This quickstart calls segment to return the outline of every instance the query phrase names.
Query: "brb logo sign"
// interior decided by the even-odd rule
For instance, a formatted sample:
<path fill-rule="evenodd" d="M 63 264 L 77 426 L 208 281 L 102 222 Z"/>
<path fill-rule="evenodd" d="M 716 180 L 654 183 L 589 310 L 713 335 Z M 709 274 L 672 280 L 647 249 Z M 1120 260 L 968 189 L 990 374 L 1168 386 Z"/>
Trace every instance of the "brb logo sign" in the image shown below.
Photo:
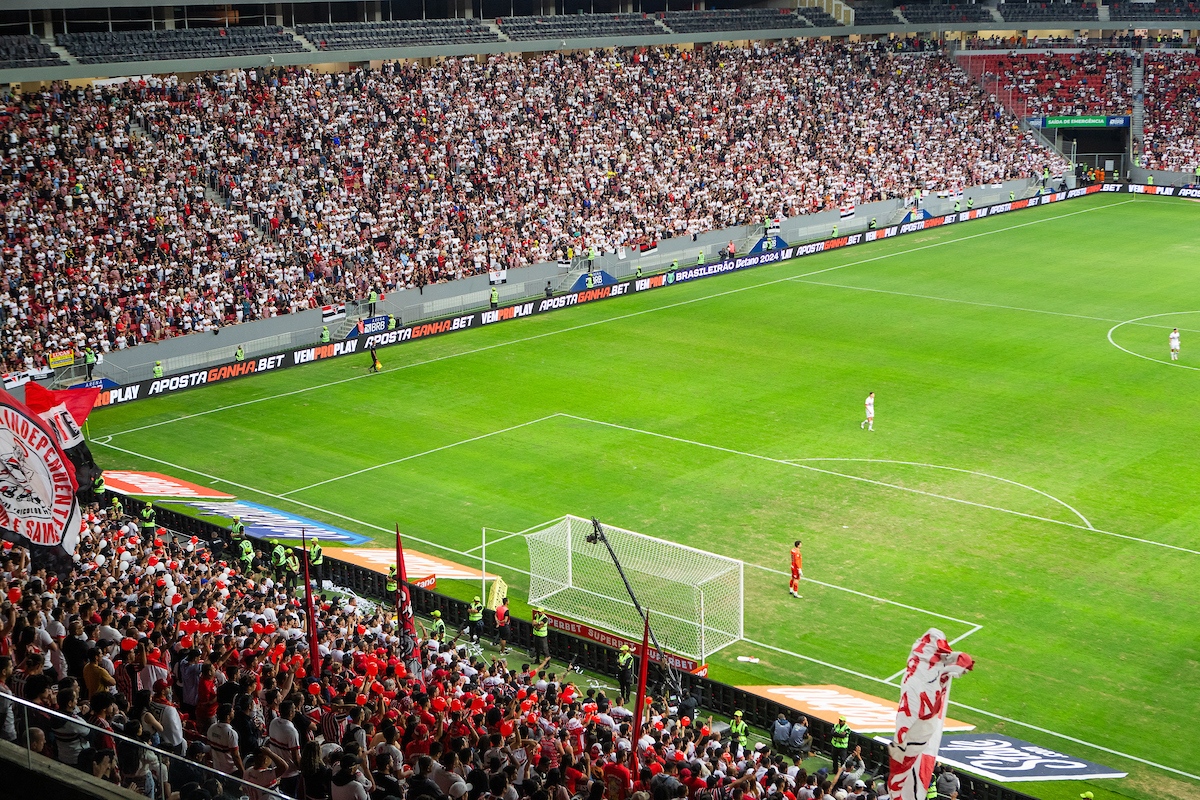
<path fill-rule="evenodd" d="M 945 736 L 938 753 L 939 760 L 991 779 L 1002 782 L 1096 779 L 1125 777 L 1126 773 L 1008 736 L 997 734 L 962 734 Z"/>

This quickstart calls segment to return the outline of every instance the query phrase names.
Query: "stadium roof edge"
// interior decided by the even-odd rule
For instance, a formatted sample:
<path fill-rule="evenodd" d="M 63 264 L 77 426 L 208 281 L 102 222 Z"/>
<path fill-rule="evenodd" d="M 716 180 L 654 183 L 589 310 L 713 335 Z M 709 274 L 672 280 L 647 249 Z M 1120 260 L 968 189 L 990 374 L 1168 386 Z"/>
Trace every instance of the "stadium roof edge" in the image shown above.
<path fill-rule="evenodd" d="M 900 33 L 981 33 L 1020 30 L 1031 34 L 1077 28 L 1078 22 L 1042 23 L 1038 28 L 1000 23 L 947 24 L 855 26 L 798 28 L 665 34 L 649 36 L 627 36 L 485 42 L 446 46 L 430 45 L 413 47 L 310 51 L 210 58 L 176 59 L 0 69 L 0 83 L 120 77 L 154 74 L 204 72 L 270 66 L 300 66 L 512 53 L 545 52 L 566 49 L 680 45 L 753 40 L 762 41 L 779 39 Z M 1097 23 L 1091 30 L 1127 30 L 1143 23 Z"/>

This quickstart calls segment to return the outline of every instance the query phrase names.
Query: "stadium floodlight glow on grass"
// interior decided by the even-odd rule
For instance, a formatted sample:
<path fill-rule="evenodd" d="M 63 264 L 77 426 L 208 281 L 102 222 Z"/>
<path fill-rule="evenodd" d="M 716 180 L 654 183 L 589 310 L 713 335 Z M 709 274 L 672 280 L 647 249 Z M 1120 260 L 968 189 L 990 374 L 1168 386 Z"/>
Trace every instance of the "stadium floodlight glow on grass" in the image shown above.
<path fill-rule="evenodd" d="M 638 641 L 642 637 L 644 623 L 639 604 L 651 612 L 656 645 L 660 650 L 704 662 L 708 656 L 743 638 L 744 567 L 741 561 L 575 516 L 567 515 L 526 536 L 530 567 L 529 605 Z M 608 551 L 595 545 L 604 542 Z"/>

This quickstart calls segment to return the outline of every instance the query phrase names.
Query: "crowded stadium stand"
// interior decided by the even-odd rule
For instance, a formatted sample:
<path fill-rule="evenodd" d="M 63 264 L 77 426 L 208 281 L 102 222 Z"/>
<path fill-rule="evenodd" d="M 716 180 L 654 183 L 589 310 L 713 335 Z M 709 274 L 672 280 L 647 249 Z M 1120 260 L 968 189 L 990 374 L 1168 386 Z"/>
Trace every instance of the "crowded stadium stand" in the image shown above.
<path fill-rule="evenodd" d="M 724 9 L 704 11 L 666 11 L 664 22 L 675 33 L 681 33 L 783 29 L 810 27 L 809 23 L 789 9 Z"/>
<path fill-rule="evenodd" d="M 855 25 L 898 25 L 902 22 L 893 12 L 891 8 L 873 5 L 860 4 L 854 6 L 854 19 Z"/>
<path fill-rule="evenodd" d="M 363 297 L 375 287 L 388 291 L 561 258 L 568 247 L 606 249 L 908 195 L 914 186 L 947 191 L 1040 173 L 1048 163 L 1059 173 L 1061 160 L 1019 132 L 968 76 L 942 54 L 901 55 L 887 42 L 855 44 L 803 40 L 754 48 L 709 48 L 699 57 L 668 50 L 616 50 L 601 60 L 580 54 L 520 59 L 498 56 L 327 75 L 296 68 L 137 80 L 99 91 L 29 94 L 0 121 L 0 133 L 24 132 L 4 161 L 32 166 L 0 172 L 0 201 L 13 235 L 0 255 L 6 290 L 0 295 L 5 367 L 40 366 L 46 351 L 92 344 L 101 351 Z M 836 115 L 791 113 L 792 108 L 823 109 L 832 98 L 855 94 L 863 100 Z M 520 102 L 486 89 L 497 84 L 520 86 Z M 103 230 L 86 223 L 99 213 L 107 220 Z M 228 97 L 239 97 L 237 116 L 229 114 Z M 866 80 L 875 88 L 865 96 L 855 90 Z M 26 127 L 21 115 L 44 121 Z"/>
<path fill-rule="evenodd" d="M 64 33 L 56 35 L 56 43 L 65 48 L 82 64 L 212 57 L 298 52 L 305 48 L 282 27 L 235 26 L 226 28 L 192 28 L 171 30 Z"/>
<path fill-rule="evenodd" d="M 1200 3 L 1192 2 L 1111 2 L 1109 12 L 1110 19 L 1116 21 L 1130 21 L 1149 22 L 1166 27 L 1173 27 L 1179 22 L 1200 21 Z"/>
<path fill-rule="evenodd" d="M 34 36 L 24 35 L 1 35 L 0 40 L 0 69 L 12 68 L 56 66 L 65 65 L 67 62 L 59 57 L 49 46 Z"/>
<path fill-rule="evenodd" d="M 500 40 L 498 34 L 485 23 L 467 19 L 436 19 L 432 20 L 399 20 L 375 23 L 343 23 L 298 25 L 296 31 L 320 50 L 332 50 L 465 44 Z"/>
<path fill-rule="evenodd" d="M 804 6 L 798 10 L 801 15 L 809 20 L 813 26 L 821 28 L 832 27 L 839 27 L 844 24 L 817 6 Z"/>
<path fill-rule="evenodd" d="M 913 5 L 902 5 L 897 9 L 902 16 L 912 24 L 952 24 L 966 22 L 977 22 L 990 23 L 995 22 L 988 7 L 975 4 L 941 4 Z"/>
<path fill-rule="evenodd" d="M 1056 55 L 1036 54 L 991 55 L 972 58 L 972 70 L 996 79 L 997 94 L 1011 93 L 1011 108 L 1021 116 L 1036 116 L 1051 114 L 1081 115 L 1088 114 L 1125 115 L 1132 109 L 1131 58 L 1127 53 L 1108 53 L 1095 50 Z"/>
<path fill-rule="evenodd" d="M 502 33 L 515 40 L 561 39 L 666 34 L 649 15 L 635 13 L 613 14 L 581 14 L 529 17 L 509 17 L 498 20 Z"/>
<path fill-rule="evenodd" d="M 1038 0 L 1032 0 L 1028 2 L 1010 2 L 998 4 L 997 9 L 1006 22 L 1073 21 L 1085 22 L 1098 21 L 1099 11 L 1095 3 L 1036 2 Z"/>
<path fill-rule="evenodd" d="M 1183 172 L 1200 176 L 1200 128 L 1200 57 L 1188 53 L 1156 52 L 1147 53 L 1145 59 L 1145 124 L 1143 166 L 1149 169 L 1163 169 Z"/>

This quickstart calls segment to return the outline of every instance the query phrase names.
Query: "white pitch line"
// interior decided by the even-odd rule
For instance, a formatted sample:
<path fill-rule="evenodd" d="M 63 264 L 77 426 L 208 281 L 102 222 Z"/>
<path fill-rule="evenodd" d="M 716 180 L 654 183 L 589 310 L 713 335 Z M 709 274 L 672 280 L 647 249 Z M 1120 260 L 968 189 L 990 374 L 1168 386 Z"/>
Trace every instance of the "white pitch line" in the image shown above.
<path fill-rule="evenodd" d="M 1138 324 L 1136 320 L 1122 321 L 1117 319 L 1080 314 L 976 301 L 875 288 L 855 286 L 817 281 L 803 280 L 799 277 L 791 279 L 795 282 L 815 286 L 873 293 L 885 294 L 927 300 L 1036 314 L 1048 315 L 1093 321 L 1128 324 Z M 1141 326 L 1164 329 L 1168 326 L 1152 325 Z M 1200 333 L 1200 330 L 1182 328 L 1187 332 Z"/>
<path fill-rule="evenodd" d="M 140 458 L 194 474 L 265 496 L 274 498 L 349 521 L 368 528 L 391 533 L 389 529 L 295 500 L 277 495 L 190 468 L 110 444 L 102 444 L 102 446 Z M 976 713 L 1069 741 L 1155 768 L 1197 780 L 1200 776 L 1063 734 L 1051 730 L 969 706 L 952 700 L 951 704 Z M 743 639 L 749 644 L 807 661 L 875 683 L 894 686 L 886 681 L 854 670 L 753 640 Z M 405 534 L 407 539 L 420 542 L 442 550 L 478 560 L 479 558 L 409 534 Z M 529 576 L 528 571 L 498 562 L 492 562 L 498 566 Z"/>
<path fill-rule="evenodd" d="M 529 336 L 405 364 L 385 369 L 384 374 L 431 364 L 454 358 L 471 355 L 605 324 L 782 283 L 795 282 L 802 278 L 904 255 L 915 252 L 1082 214 L 1114 207 L 1136 201 L 1130 199 L 1103 205 L 939 242 L 879 255 L 794 275 L 680 301 Z M 114 437 L 272 400 L 323 389 L 375 376 L 382 373 L 367 373 L 359 375 L 208 409 L 112 433 L 108 437 L 108 442 Z M 789 261 L 771 266 L 784 266 L 793 263 Z"/>
<path fill-rule="evenodd" d="M 1077 516 L 1088 529 L 1096 530 L 1085 516 L 1072 506 L 1053 495 L 1028 485 L 1005 478 L 978 471 L 948 466 L 917 462 L 887 459 L 839 457 L 811 457 L 807 458 L 787 459 L 791 462 L 824 461 L 879 463 L 921 467 L 951 471 L 987 478 L 1012 485 L 1038 494 L 1060 505 Z"/>
<path fill-rule="evenodd" d="M 298 500 L 226 479 L 188 467 L 114 445 L 94 442 L 98 445 L 149 461 L 211 479 L 214 483 L 218 482 L 245 490 L 255 494 L 275 499 L 354 523 L 358 525 L 387 533 L 393 533 L 393 530 Z M 479 557 L 405 532 L 404 539 L 415 541 L 438 549 L 478 561 L 483 561 Z M 527 576 L 531 574 L 526 570 L 496 561 L 488 562 Z"/>
<path fill-rule="evenodd" d="M 1200 313 L 1196 311 L 1183 311 L 1181 312 L 1171 312 L 1149 315 L 1119 322 L 1108 331 L 1107 340 L 1116 348 L 1126 353 L 1142 359 L 1170 366 L 1196 371 L 1200 371 L 1200 367 L 1186 365 L 1178 362 L 1155 358 L 1132 351 L 1116 343 L 1113 337 L 1114 331 L 1126 325 L 1137 324 L 1146 319 L 1152 319 L 1169 316 Z"/>
<path fill-rule="evenodd" d="M 582 421 L 692 445 L 730 454 L 780 464 L 855 481 L 931 497 L 965 505 L 1001 512 L 1024 518 L 1045 522 L 1089 532 L 1200 556 L 1200 551 L 1156 541 L 1084 526 L 1076 523 L 1041 516 L 911 488 L 840 472 L 792 462 L 763 455 L 618 424 L 565 413 L 561 415 Z"/>
<path fill-rule="evenodd" d="M 440 446 L 421 452 L 412 454 L 317 482 L 306 486 L 284 492 L 280 496 L 284 497 L 324 485 L 360 475 L 378 469 L 399 464 L 404 462 L 496 436 L 514 431 L 558 416 L 558 414 L 552 414 L 543 417 Z"/>

